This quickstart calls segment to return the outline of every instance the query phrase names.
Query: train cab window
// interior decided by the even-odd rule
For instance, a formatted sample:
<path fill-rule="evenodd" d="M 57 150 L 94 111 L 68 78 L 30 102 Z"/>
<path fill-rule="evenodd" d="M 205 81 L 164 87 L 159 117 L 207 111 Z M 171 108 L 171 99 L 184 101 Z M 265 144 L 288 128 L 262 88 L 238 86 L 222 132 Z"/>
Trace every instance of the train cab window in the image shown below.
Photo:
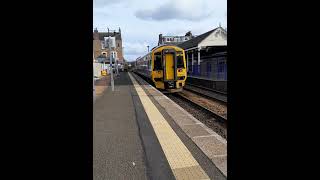
<path fill-rule="evenodd" d="M 162 70 L 163 69 L 162 64 L 162 59 L 161 52 L 158 52 L 154 53 L 154 70 Z"/>
<path fill-rule="evenodd" d="M 183 53 L 181 52 L 177 52 L 177 68 L 184 68 Z"/>

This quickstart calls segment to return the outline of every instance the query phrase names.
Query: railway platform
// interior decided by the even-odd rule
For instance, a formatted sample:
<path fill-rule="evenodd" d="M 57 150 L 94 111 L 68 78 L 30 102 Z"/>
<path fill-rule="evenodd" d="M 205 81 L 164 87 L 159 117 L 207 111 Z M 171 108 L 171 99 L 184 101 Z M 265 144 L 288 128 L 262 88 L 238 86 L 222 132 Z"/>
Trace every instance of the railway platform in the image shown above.
<path fill-rule="evenodd" d="M 100 97 L 107 88 L 109 86 L 110 82 L 110 75 L 106 75 L 108 76 L 103 76 L 98 79 L 97 78 L 94 82 L 94 96 L 98 98 L 99 97 Z"/>
<path fill-rule="evenodd" d="M 115 87 L 113 92 L 108 86 L 94 102 L 93 117 L 93 172 L 95 180 L 116 179 L 227 179 L 227 144 L 226 140 L 200 122 L 187 112 L 159 91 L 135 74 L 126 72 L 121 72 L 120 76 L 115 79 Z"/>

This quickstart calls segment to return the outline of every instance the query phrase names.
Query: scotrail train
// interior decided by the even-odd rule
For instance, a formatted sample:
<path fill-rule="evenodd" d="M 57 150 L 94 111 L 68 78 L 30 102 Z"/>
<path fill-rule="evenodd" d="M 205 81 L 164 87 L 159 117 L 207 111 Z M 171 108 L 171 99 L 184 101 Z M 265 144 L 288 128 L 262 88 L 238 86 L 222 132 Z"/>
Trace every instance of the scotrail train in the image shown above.
<path fill-rule="evenodd" d="M 147 78 L 154 83 L 155 87 L 159 89 L 168 91 L 169 92 L 177 92 L 182 91 L 184 85 L 187 77 L 186 62 L 185 57 L 184 50 L 176 46 L 170 45 L 164 45 L 162 46 L 158 46 L 152 49 L 149 53 L 142 57 L 137 58 L 135 62 L 135 72 Z"/>

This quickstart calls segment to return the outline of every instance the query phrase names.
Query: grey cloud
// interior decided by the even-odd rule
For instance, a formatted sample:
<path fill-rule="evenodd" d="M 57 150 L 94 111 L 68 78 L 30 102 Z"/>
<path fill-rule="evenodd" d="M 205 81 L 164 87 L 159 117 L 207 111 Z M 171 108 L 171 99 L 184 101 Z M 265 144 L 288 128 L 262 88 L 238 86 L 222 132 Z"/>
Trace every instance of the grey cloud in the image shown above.
<path fill-rule="evenodd" d="M 138 18 L 145 20 L 153 20 L 160 21 L 173 19 L 177 19 L 193 21 L 197 21 L 210 16 L 212 14 L 210 13 L 204 13 L 196 15 L 183 10 L 173 5 L 164 4 L 164 5 L 158 7 L 158 8 L 151 10 L 140 10 L 135 12 L 135 16 Z"/>

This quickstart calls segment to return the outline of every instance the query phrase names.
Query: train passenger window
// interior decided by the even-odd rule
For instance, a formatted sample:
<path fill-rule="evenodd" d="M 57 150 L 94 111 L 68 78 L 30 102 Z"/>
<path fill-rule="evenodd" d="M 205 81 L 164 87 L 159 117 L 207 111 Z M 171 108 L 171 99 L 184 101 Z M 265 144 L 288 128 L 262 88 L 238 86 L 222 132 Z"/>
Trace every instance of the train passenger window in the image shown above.
<path fill-rule="evenodd" d="M 152 62 L 150 58 L 149 60 L 149 69 L 148 67 L 149 71 L 152 71 Z"/>
<path fill-rule="evenodd" d="M 177 52 L 177 68 L 184 68 L 183 53 L 181 52 Z"/>
<path fill-rule="evenodd" d="M 162 70 L 163 69 L 162 64 L 162 59 L 161 52 L 156 52 L 158 53 L 154 53 L 154 70 Z"/>

